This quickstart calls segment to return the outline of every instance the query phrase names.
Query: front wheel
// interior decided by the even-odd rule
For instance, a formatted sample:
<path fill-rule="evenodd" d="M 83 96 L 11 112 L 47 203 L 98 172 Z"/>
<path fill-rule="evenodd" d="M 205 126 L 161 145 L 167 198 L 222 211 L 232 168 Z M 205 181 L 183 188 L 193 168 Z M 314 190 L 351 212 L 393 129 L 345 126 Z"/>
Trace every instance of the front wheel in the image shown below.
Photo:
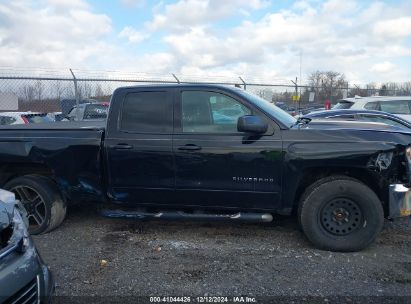
<path fill-rule="evenodd" d="M 321 180 L 315 183 L 306 190 L 301 199 L 299 209 L 299 219 L 302 229 L 309 240 L 317 247 L 321 249 L 335 251 L 359 251 L 366 247 L 374 241 L 383 227 L 384 217 L 382 205 L 376 194 L 368 187 L 364 184 L 354 179 L 343 177 L 329 177 Z"/>

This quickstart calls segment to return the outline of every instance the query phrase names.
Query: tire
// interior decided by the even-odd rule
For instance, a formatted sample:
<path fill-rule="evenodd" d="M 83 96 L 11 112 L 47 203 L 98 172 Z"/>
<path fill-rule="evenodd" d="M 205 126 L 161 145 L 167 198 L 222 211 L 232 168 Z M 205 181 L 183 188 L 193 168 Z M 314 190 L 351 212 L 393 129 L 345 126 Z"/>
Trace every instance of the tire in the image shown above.
<path fill-rule="evenodd" d="M 48 178 L 38 175 L 27 175 L 25 176 L 18 177 L 8 182 L 4 187 L 5 189 L 15 193 L 17 199 L 21 201 L 26 210 L 29 223 L 28 230 L 32 235 L 47 233 L 58 227 L 64 220 L 66 213 L 66 205 L 62 199 L 56 185 Z"/>
<path fill-rule="evenodd" d="M 335 176 L 322 179 L 307 188 L 300 201 L 298 215 L 302 230 L 310 241 L 319 249 L 345 252 L 358 251 L 363 249 L 374 241 L 382 229 L 384 221 L 384 214 L 381 202 L 377 196 L 369 187 L 357 180 L 341 176 Z"/>

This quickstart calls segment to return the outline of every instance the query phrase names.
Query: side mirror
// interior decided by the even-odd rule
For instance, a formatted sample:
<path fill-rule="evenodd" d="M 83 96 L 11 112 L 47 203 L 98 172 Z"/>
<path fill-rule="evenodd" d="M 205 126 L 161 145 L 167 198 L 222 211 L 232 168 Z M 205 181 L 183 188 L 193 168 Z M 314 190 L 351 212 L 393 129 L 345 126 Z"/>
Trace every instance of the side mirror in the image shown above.
<path fill-rule="evenodd" d="M 259 116 L 251 115 L 246 115 L 238 118 L 237 126 L 237 130 L 240 132 L 252 133 L 257 134 L 261 134 L 266 133 L 268 128 L 268 124 Z"/>

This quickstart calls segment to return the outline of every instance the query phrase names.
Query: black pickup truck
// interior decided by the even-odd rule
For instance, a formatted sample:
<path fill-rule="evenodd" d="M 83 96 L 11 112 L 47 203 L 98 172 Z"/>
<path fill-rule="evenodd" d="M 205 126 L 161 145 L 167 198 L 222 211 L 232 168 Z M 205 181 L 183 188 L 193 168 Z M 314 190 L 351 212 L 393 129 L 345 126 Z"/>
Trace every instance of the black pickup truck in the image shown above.
<path fill-rule="evenodd" d="M 384 219 L 410 215 L 411 147 L 411 132 L 379 123 L 302 119 L 297 120 L 270 103 L 238 88 L 210 85 L 159 85 L 118 88 L 113 94 L 106 125 L 98 126 L 97 122 L 79 123 L 71 122 L 43 125 L 1 127 L 0 132 L 0 186 L 14 192 L 28 210 L 31 233 L 43 233 L 56 228 L 64 219 L 67 204 L 84 201 L 97 201 L 115 206 L 105 211 L 105 216 L 143 219 L 187 219 L 268 222 L 273 220 L 273 214 L 296 215 L 306 236 L 319 248 L 340 251 L 360 250 L 373 242 L 382 228 Z"/>

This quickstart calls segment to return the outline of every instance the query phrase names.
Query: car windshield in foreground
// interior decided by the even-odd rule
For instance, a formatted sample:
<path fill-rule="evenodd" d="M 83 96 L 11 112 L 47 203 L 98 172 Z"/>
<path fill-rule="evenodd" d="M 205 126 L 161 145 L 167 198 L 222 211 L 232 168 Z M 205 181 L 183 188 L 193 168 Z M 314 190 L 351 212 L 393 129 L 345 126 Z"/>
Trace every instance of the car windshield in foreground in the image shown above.
<path fill-rule="evenodd" d="M 337 104 L 332 107 L 332 109 L 347 109 L 352 108 L 350 107 L 354 104 L 352 102 L 346 101 L 339 101 Z"/>
<path fill-rule="evenodd" d="M 239 90 L 240 95 L 241 95 L 250 100 L 262 110 L 288 127 L 290 127 L 296 124 L 297 120 L 292 116 L 285 111 L 266 100 L 248 92 L 247 91 Z"/>

